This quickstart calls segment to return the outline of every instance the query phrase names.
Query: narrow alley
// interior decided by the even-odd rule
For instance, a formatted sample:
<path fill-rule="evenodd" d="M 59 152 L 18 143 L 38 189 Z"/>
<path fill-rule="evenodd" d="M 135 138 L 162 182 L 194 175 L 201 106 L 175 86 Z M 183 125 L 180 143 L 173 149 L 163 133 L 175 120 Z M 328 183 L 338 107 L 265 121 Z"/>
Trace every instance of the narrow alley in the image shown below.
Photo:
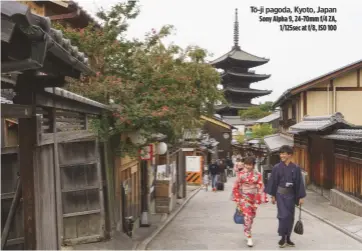
<path fill-rule="evenodd" d="M 225 186 L 225 191 L 215 193 L 210 191 L 206 192 L 202 190 L 191 200 L 174 220 L 151 242 L 147 248 L 149 250 L 171 249 L 172 250 L 181 249 L 185 250 L 208 249 L 218 250 L 235 249 L 248 249 L 243 233 L 243 226 L 234 224 L 232 217 L 235 209 L 234 204 L 230 199 L 231 188 L 234 179 L 229 179 Z M 302 213 L 302 218 L 304 225 L 304 235 L 300 236 L 293 234 L 291 239 L 296 243 L 296 247 L 285 249 L 295 249 L 299 250 L 314 249 L 353 249 L 361 250 L 362 244 L 350 237 L 319 220 L 305 213 Z M 253 228 L 254 248 L 259 249 L 278 249 L 277 243 L 279 239 L 277 231 L 276 207 L 270 203 L 259 207 Z"/>

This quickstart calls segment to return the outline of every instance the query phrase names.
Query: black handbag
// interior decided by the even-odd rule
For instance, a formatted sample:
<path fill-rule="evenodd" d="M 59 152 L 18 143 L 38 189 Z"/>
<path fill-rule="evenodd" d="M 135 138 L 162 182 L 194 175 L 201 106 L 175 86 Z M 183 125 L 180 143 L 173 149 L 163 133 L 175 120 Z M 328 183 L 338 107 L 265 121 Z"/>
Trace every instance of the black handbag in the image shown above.
<path fill-rule="evenodd" d="M 299 219 L 296 223 L 294 229 L 294 231 L 296 234 L 303 235 L 304 231 L 303 222 L 302 224 L 301 217 L 301 204 L 299 207 Z"/>

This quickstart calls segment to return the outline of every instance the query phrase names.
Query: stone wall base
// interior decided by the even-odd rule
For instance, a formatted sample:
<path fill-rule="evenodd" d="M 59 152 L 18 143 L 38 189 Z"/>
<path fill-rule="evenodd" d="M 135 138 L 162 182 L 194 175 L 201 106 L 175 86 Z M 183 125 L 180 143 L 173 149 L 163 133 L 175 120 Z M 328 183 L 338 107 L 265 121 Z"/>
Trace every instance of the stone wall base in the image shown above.
<path fill-rule="evenodd" d="M 307 185 L 307 189 L 309 189 L 319 194 L 325 198 L 329 200 L 331 200 L 331 191 L 330 189 L 326 189 L 319 187 L 321 186 L 316 186 L 316 185 L 312 183 Z"/>
<path fill-rule="evenodd" d="M 343 193 L 335 189 L 331 189 L 330 192 L 330 203 L 331 205 L 343 210 L 344 211 L 351 213 L 358 216 L 362 217 L 362 202 L 358 201 L 357 199 Z"/>

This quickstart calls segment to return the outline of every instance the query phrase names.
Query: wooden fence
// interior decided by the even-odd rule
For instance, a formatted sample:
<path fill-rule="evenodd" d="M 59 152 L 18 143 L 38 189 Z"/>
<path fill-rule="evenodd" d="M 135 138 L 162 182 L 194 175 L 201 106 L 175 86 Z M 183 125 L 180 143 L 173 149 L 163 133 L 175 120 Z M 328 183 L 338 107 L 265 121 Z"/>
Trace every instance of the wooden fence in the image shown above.
<path fill-rule="evenodd" d="M 335 187 L 339 190 L 348 194 L 352 195 L 357 198 L 362 199 L 362 182 L 361 184 L 362 176 L 362 144 L 353 143 L 349 143 L 341 141 L 335 144 Z"/>
<path fill-rule="evenodd" d="M 2 147 L 2 191 L 1 196 L 2 204 L 2 243 L 5 249 L 58 249 L 61 245 L 95 241 L 105 238 L 105 207 L 104 203 L 105 191 L 104 187 L 101 154 L 98 138 L 89 128 L 89 120 L 100 115 L 108 107 L 104 105 L 58 88 L 49 89 L 45 91 L 30 93 L 20 92 L 16 99 L 19 104 L 9 105 L 2 105 L 2 117 L 17 118 L 19 122 L 19 147 Z M 16 186 L 21 180 L 22 201 L 16 197 Z M 18 204 L 15 208 L 11 204 Z M 5 229 L 8 224 L 10 229 Z"/>

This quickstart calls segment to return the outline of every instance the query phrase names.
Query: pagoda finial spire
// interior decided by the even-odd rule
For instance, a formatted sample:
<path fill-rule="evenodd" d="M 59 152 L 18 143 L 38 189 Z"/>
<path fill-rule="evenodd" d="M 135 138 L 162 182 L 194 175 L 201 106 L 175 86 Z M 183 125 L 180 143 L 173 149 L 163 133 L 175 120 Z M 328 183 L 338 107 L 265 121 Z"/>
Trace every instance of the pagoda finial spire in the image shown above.
<path fill-rule="evenodd" d="M 240 48 L 238 42 L 239 44 L 239 29 L 238 14 L 238 10 L 236 7 L 235 11 L 235 15 L 234 30 L 234 47 L 232 48 L 238 49 Z"/>

